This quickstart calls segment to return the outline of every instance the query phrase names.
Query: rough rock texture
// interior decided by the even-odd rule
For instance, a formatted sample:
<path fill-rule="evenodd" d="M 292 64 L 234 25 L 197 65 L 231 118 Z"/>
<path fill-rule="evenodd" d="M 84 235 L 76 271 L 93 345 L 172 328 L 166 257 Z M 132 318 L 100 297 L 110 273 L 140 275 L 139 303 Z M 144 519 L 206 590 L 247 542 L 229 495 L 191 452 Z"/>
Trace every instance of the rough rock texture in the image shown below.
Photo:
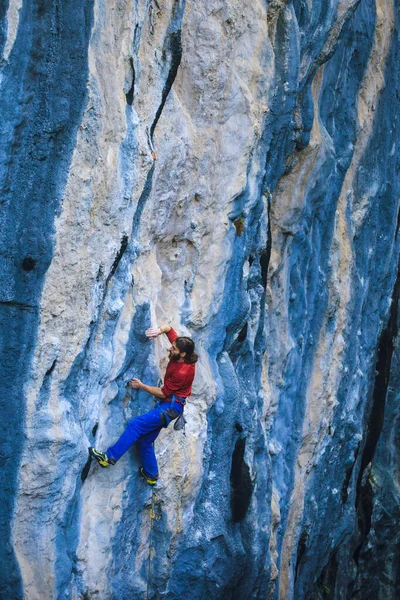
<path fill-rule="evenodd" d="M 0 133 L 1 271 L 0 300 L 1 462 L 2 476 L 0 525 L 3 544 L 0 597 L 6 600 L 73 599 L 128 600 L 149 598 L 184 599 L 393 600 L 400 597 L 399 520 L 400 516 L 399 355 L 399 130 L 400 0 L 270 0 L 240 1 L 128 0 L 5 0 L 0 6 Z M 165 369 L 167 340 L 146 341 L 144 329 L 166 320 L 195 339 L 200 356 L 193 394 L 187 409 L 187 434 L 164 430 L 155 444 L 161 472 L 152 531 L 149 508 L 152 493 L 138 477 L 136 451 L 128 452 L 113 469 L 86 468 L 88 445 L 104 448 L 122 432 L 127 420 L 153 406 L 148 394 L 132 392 L 132 401 L 123 409 L 126 381 L 134 375 L 155 386 Z"/>

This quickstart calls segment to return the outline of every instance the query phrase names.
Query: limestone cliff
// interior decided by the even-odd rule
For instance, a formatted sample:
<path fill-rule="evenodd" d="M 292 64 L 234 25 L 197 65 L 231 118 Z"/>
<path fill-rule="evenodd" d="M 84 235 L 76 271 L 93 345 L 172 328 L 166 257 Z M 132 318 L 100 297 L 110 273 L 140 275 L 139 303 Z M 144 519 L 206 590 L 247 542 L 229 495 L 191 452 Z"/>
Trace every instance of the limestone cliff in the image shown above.
<path fill-rule="evenodd" d="M 399 357 L 399 118 L 400 0 L 212 0 L 205 2 L 178 0 L 4 0 L 0 7 L 0 188 L 1 502 L 0 525 L 3 544 L 0 595 L 3 600 L 75 599 L 124 600 L 155 599 L 394 600 L 400 597 L 399 519 L 400 515 Z M 186 435 L 166 429 L 155 442 L 161 473 L 157 491 L 159 520 L 150 520 L 151 491 L 137 474 L 138 458 L 133 450 L 108 470 L 86 465 L 88 445 L 104 449 L 123 431 L 127 420 L 153 406 L 150 396 L 136 391 L 125 408 L 126 382 L 134 375 L 156 386 L 166 364 L 167 340 L 147 341 L 143 331 L 165 320 L 195 340 L 200 358 L 192 397 L 188 405 Z"/>

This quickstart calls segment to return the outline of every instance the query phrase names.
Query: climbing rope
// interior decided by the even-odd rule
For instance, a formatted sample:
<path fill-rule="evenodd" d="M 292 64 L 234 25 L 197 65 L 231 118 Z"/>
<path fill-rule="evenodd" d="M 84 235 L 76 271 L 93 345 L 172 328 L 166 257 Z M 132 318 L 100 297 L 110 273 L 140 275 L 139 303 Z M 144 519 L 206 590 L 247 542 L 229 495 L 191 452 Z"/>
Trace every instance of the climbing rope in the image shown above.
<path fill-rule="evenodd" d="M 161 506 L 164 502 L 158 498 L 156 494 L 156 489 L 152 488 L 151 504 L 150 509 L 150 526 L 149 543 L 148 566 L 147 583 L 146 600 L 148 600 L 149 596 L 151 581 L 151 568 L 152 546 L 152 542 L 153 524 L 154 520 L 160 521 L 162 517 L 162 513 Z"/>

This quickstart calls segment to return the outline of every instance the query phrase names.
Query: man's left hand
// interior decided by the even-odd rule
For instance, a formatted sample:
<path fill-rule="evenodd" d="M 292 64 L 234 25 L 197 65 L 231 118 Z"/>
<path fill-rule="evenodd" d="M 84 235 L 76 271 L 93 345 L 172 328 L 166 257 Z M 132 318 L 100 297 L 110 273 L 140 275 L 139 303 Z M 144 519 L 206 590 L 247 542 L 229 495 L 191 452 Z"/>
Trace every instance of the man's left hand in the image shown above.
<path fill-rule="evenodd" d="M 129 386 L 134 389 L 141 389 L 142 385 L 142 381 L 137 378 L 132 378 L 128 383 Z"/>

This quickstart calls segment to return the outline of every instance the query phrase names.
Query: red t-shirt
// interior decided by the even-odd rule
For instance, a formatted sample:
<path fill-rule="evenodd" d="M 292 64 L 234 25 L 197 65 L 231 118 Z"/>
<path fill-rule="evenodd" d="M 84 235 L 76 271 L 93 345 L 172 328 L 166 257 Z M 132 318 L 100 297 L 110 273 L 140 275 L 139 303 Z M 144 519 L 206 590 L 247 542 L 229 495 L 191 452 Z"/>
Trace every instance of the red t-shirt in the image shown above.
<path fill-rule="evenodd" d="M 192 388 L 192 384 L 195 374 L 195 364 L 188 364 L 184 362 L 177 362 L 170 360 L 167 366 L 164 380 L 164 384 L 160 391 L 166 396 L 175 395 L 179 397 L 186 398 L 191 395 Z M 173 328 L 166 334 L 171 344 L 179 337 Z"/>

